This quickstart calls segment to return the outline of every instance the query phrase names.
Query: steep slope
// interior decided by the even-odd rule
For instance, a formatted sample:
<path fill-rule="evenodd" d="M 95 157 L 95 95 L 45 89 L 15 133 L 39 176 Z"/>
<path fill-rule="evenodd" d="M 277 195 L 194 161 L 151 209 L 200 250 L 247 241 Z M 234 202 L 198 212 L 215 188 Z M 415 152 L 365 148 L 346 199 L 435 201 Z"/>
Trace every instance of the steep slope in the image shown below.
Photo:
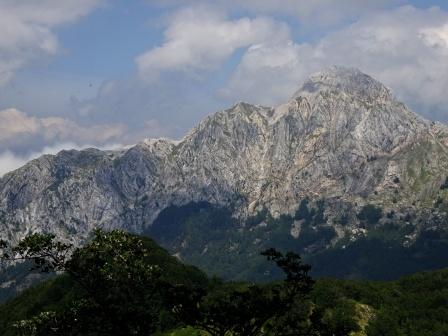
<path fill-rule="evenodd" d="M 94 227 L 124 228 L 133 232 L 151 231 L 151 225 L 161 212 L 170 207 L 202 202 L 229 209 L 236 221 L 234 230 L 244 227 L 246 220 L 266 210 L 276 220 L 282 215 L 290 215 L 283 232 L 296 240 L 301 233 L 321 227 L 331 228 L 336 236 L 317 245 L 323 250 L 345 239 L 356 240 L 378 224 L 412 225 L 401 243 L 410 245 L 416 240 L 420 232 L 430 228 L 446 230 L 447 191 L 444 183 L 448 173 L 448 130 L 445 126 L 423 120 L 395 98 L 390 90 L 374 79 L 355 69 L 332 67 L 310 77 L 288 102 L 275 108 L 239 103 L 228 109 L 209 116 L 179 142 L 162 139 L 144 141 L 126 150 L 104 152 L 92 149 L 81 151 L 64 151 L 55 156 L 44 156 L 9 174 L 0 179 L 0 235 L 13 241 L 34 230 L 51 231 L 75 241 L 82 241 Z M 310 209 L 319 209 L 322 218 L 317 221 L 307 221 L 296 214 L 305 199 Z M 381 215 L 375 222 L 358 215 L 370 203 L 381 209 Z M 268 225 L 265 216 L 261 225 Z M 171 251 L 182 255 L 182 250 Z"/>

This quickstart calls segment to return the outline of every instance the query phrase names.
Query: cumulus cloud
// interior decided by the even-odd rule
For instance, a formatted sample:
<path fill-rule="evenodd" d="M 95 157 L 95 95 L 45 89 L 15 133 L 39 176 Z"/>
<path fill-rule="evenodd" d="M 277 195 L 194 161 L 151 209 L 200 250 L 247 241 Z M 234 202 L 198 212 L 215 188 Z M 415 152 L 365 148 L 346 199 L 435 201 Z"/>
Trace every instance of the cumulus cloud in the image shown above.
<path fill-rule="evenodd" d="M 70 23 L 89 13 L 104 0 L 44 0 L 40 1 L 28 0 L 0 0 L 0 85 L 3 85 L 10 81 L 16 71 L 35 59 L 40 57 L 53 55 L 58 52 L 59 48 L 58 40 L 53 30 L 59 25 Z"/>
<path fill-rule="evenodd" d="M 169 25 L 164 34 L 165 38 L 163 45 L 152 49 L 137 57 L 136 61 L 139 72 L 144 78 L 155 79 L 160 71 L 184 71 L 196 74 L 198 71 L 214 69 L 238 49 L 247 47 L 251 45 L 272 40 L 287 40 L 289 36 L 289 31 L 286 25 L 267 18 L 245 18 L 234 20 L 230 20 L 221 12 L 209 7 L 200 6 L 181 10 L 171 17 Z"/>
<path fill-rule="evenodd" d="M 5 174 L 18 168 L 24 165 L 24 164 L 29 160 L 15 155 L 11 152 L 10 151 L 6 151 L 2 153 L 0 153 L 0 178 Z"/>
<path fill-rule="evenodd" d="M 291 41 L 285 43 L 269 44 L 261 44 L 250 47 L 244 54 L 238 66 L 225 87 L 218 91 L 221 96 L 230 100 L 243 100 L 258 104 L 271 105 L 275 105 L 288 99 L 296 87 L 305 79 L 307 75 L 313 71 L 302 54 L 309 54 L 309 48 L 305 45 L 299 45 Z"/>
<path fill-rule="evenodd" d="M 28 149 L 39 148 L 46 144 L 51 144 L 71 142 L 77 144 L 82 144 L 89 143 L 99 145 L 111 142 L 119 139 L 125 132 L 125 127 L 121 125 L 102 125 L 82 126 L 68 119 L 57 117 L 37 118 L 13 108 L 4 110 L 0 111 L 0 150 L 5 149 L 14 149 L 18 151 Z"/>
<path fill-rule="evenodd" d="M 230 19 L 218 10 L 196 5 L 179 11 L 170 18 L 165 34 L 165 43 L 140 55 L 136 60 L 140 74 L 146 78 L 159 78 L 158 74 L 176 71 L 182 73 L 195 74 L 207 71 L 211 73 L 237 50 L 243 50 L 243 56 L 225 86 L 217 89 L 219 97 L 227 101 L 246 100 L 255 103 L 274 105 L 286 100 L 311 73 L 334 64 L 357 67 L 388 85 L 403 100 L 420 113 L 432 119 L 447 121 L 446 108 L 448 97 L 445 93 L 448 88 L 448 65 L 446 61 L 448 49 L 448 13 L 436 7 L 421 9 L 410 6 L 397 7 L 393 9 L 379 10 L 398 4 L 403 1 L 384 1 L 320 0 L 309 2 L 284 0 L 279 7 L 277 1 L 263 0 L 241 2 L 229 0 L 214 3 L 228 9 L 243 8 L 253 13 L 271 14 L 276 13 L 293 15 L 303 22 L 321 20 L 328 23 L 349 18 L 351 23 L 329 31 L 316 40 L 304 43 L 294 42 L 287 26 L 273 19 L 259 18 Z M 181 0 L 174 3 L 189 4 L 194 2 Z M 327 12 L 334 15 L 333 19 L 327 17 Z"/>
<path fill-rule="evenodd" d="M 45 106 L 34 109 L 32 104 L 20 104 L 3 100 L 2 107 L 18 106 L 29 114 L 14 110 L 0 110 L 0 151 L 10 149 L 14 154 L 40 150 L 45 146 L 65 142 L 81 145 L 87 142 L 97 146 L 111 142 L 130 144 L 147 137 L 167 136 L 179 138 L 207 114 L 225 107 L 237 100 L 244 100 L 258 104 L 275 105 L 288 99 L 309 74 L 333 64 L 357 67 L 379 79 L 394 90 L 404 102 L 431 119 L 447 121 L 448 90 L 448 13 L 438 8 L 418 9 L 410 6 L 388 9 L 401 1 L 383 1 L 325 0 L 307 1 L 283 0 L 281 7 L 275 0 L 228 0 L 204 1 L 174 0 L 175 4 L 190 5 L 181 9 L 172 6 L 175 12 L 166 19 L 161 43 L 136 57 L 137 73 L 120 80 L 106 80 L 95 95 L 80 95 L 68 104 L 64 101 L 51 110 Z M 0 28 L 0 69 L 5 64 L 19 62 L 19 68 L 38 55 L 51 55 L 60 49 L 54 30 L 58 25 L 71 22 L 88 13 L 102 1 L 98 0 L 61 1 L 42 0 L 38 6 L 30 1 L 0 0 L 0 9 L 8 8 L 10 20 L 17 22 L 38 35 L 29 34 L 18 29 L 10 32 Z M 294 39 L 315 24 L 317 33 L 301 42 Z M 63 113 L 56 117 L 31 117 L 33 113 L 52 115 Z M 291 16 L 298 18 L 300 24 L 289 25 Z M 338 23 L 330 29 L 321 27 Z M 7 55 L 3 50 L 13 50 Z"/>
<path fill-rule="evenodd" d="M 327 35 L 316 42 L 310 44 L 289 42 L 276 44 L 261 44 L 248 49 L 226 86 L 221 92 L 225 96 L 257 102 L 277 103 L 286 99 L 296 90 L 298 85 L 311 73 L 333 64 L 357 67 L 375 77 L 393 89 L 396 94 L 420 112 L 433 119 L 447 120 L 448 90 L 448 42 L 448 13 L 438 8 L 418 9 L 408 5 L 391 11 L 386 11 L 367 16 L 350 25 Z"/>

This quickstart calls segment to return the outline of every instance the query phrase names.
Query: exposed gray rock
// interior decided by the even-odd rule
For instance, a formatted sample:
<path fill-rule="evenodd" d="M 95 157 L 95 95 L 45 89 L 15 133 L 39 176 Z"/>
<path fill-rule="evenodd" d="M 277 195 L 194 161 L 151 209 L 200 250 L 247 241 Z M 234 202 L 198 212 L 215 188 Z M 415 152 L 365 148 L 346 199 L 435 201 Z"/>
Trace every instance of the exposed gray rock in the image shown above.
<path fill-rule="evenodd" d="M 129 149 L 118 151 L 101 151 L 94 149 L 79 151 L 63 151 L 54 156 L 47 155 L 33 161 L 0 179 L 0 237 L 15 241 L 33 231 L 50 231 L 77 242 L 85 238 L 94 227 L 121 228 L 139 233 L 150 225 L 160 211 L 170 205 L 180 205 L 193 201 L 203 201 L 232 207 L 236 216 L 248 216 L 265 207 L 275 216 L 284 213 L 294 213 L 303 197 L 329 199 L 337 210 L 344 201 L 359 205 L 372 202 L 389 209 L 412 205 L 423 208 L 431 207 L 448 172 L 448 129 L 442 124 L 432 124 L 416 115 L 394 97 L 390 90 L 377 81 L 355 69 L 333 67 L 311 77 L 294 95 L 290 101 L 275 108 L 239 103 L 228 109 L 209 116 L 181 140 L 177 142 L 165 139 L 145 140 Z M 330 211 L 328 215 L 330 225 L 339 214 Z M 356 219 L 352 219 L 351 227 L 357 227 Z M 297 226 L 292 234 L 301 232 Z"/>

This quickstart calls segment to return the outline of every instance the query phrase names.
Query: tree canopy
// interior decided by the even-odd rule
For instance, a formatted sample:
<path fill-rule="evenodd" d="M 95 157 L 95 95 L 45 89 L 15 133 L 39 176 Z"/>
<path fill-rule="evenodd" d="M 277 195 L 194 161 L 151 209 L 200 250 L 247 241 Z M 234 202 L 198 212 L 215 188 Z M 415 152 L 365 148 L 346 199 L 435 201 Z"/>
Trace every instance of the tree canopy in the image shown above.
<path fill-rule="evenodd" d="M 147 261 L 152 252 L 140 237 L 117 230 L 107 232 L 96 230 L 91 240 L 83 248 L 74 248 L 71 244 L 59 242 L 53 234 L 32 234 L 12 248 L 3 243 L 2 259 L 6 261 L 27 260 L 33 262 L 33 269 L 43 272 L 65 272 L 79 289 L 79 294 L 67 305 L 56 311 L 42 311 L 28 319 L 14 323 L 18 335 L 149 335 L 164 329 L 164 325 L 190 326 L 214 336 L 230 335 L 258 336 L 271 332 L 277 335 L 288 335 L 303 328 L 303 321 L 308 321 L 311 310 L 308 301 L 313 282 L 308 273 L 311 267 L 303 264 L 299 256 L 293 253 L 283 254 L 273 249 L 263 252 L 267 259 L 273 261 L 285 274 L 285 281 L 267 285 L 240 283 L 224 283 L 217 281 L 206 284 L 199 282 L 178 282 L 165 276 L 163 267 Z M 297 310 L 298 305 L 304 308 Z"/>

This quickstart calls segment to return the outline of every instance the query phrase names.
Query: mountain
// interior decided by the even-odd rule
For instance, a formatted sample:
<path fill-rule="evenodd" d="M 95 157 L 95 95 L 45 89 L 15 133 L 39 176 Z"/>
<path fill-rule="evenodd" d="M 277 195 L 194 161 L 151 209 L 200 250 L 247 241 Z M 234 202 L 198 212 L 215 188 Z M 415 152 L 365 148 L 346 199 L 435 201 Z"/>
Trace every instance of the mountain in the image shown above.
<path fill-rule="evenodd" d="M 384 85 L 356 69 L 332 67 L 310 77 L 287 103 L 274 108 L 241 103 L 207 117 L 181 140 L 154 139 L 146 140 L 130 148 L 117 151 L 83 150 L 62 151 L 56 155 L 46 155 L 3 177 L 0 181 L 0 236 L 14 242 L 32 231 L 49 231 L 81 244 L 94 227 L 127 229 L 132 232 L 150 234 L 180 258 L 204 266 L 211 266 L 216 257 L 220 260 L 211 271 L 238 277 L 247 276 L 249 268 L 242 261 L 251 259 L 261 247 L 275 243 L 280 248 L 291 248 L 310 255 L 338 249 L 341 253 L 368 237 L 377 239 L 387 251 L 390 241 L 413 258 L 421 253 L 421 249 L 411 250 L 420 244 L 427 250 L 445 251 L 445 238 L 448 228 L 446 213 L 448 206 L 448 128 L 442 124 L 426 121 L 407 108 Z M 432 258 L 424 254 L 425 258 L 415 259 L 409 269 L 441 266 L 421 262 Z M 424 242 L 428 239 L 443 243 L 441 249 L 434 249 Z M 354 271 L 341 276 L 363 276 Z"/>

